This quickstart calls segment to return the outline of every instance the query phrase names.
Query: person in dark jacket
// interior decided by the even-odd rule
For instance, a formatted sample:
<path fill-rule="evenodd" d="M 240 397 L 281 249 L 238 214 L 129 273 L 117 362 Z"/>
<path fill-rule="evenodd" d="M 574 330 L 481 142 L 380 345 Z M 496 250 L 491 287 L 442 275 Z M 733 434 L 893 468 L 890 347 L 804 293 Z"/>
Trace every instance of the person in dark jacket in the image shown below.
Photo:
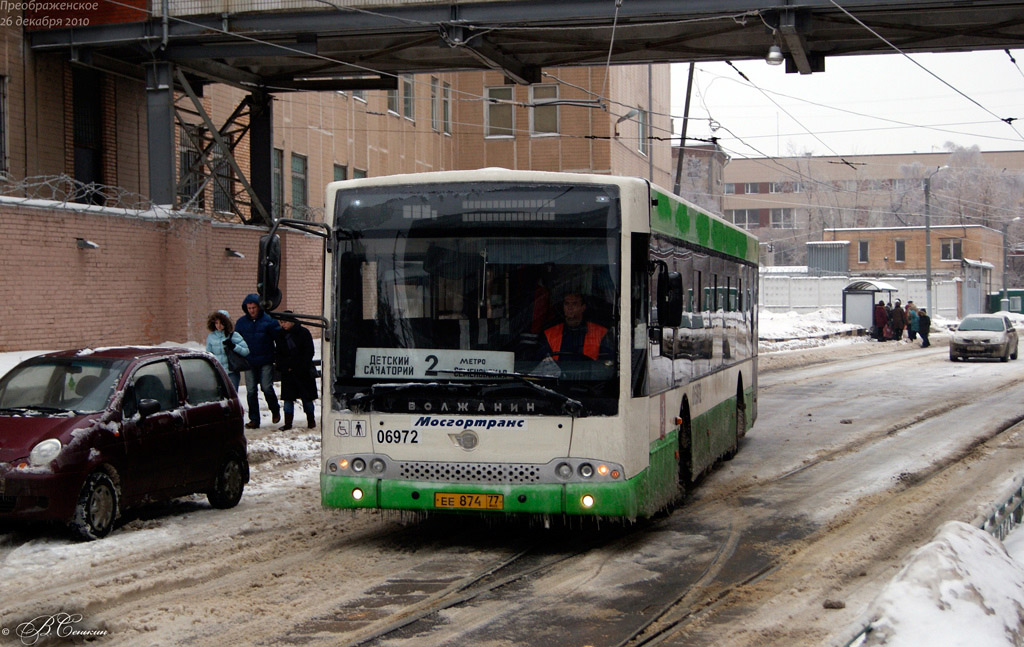
<path fill-rule="evenodd" d="M 247 407 L 249 420 L 245 428 L 255 429 L 260 426 L 259 406 L 257 384 L 263 393 L 274 424 L 280 422 L 280 407 L 273 383 L 273 364 L 275 352 L 275 340 L 281 328 L 277 321 L 264 312 L 259 304 L 259 295 L 250 293 L 243 301 L 242 306 L 246 314 L 237 320 L 235 329 L 245 341 L 249 350 L 248 360 L 251 368 L 245 372 L 245 381 L 247 389 Z"/>
<path fill-rule="evenodd" d="M 873 315 L 874 328 L 875 338 L 879 341 L 885 341 L 884 328 L 888 321 L 888 315 L 886 311 L 884 301 L 880 300 L 875 307 Z"/>
<path fill-rule="evenodd" d="M 926 309 L 921 308 L 918 312 L 918 333 L 921 337 L 922 341 L 921 347 L 926 347 L 931 346 L 928 337 L 930 326 L 930 318 L 927 313 Z"/>
<path fill-rule="evenodd" d="M 281 398 L 283 402 L 284 420 L 283 430 L 291 430 L 294 416 L 294 400 L 301 400 L 307 419 L 307 428 L 316 429 L 314 401 L 318 395 L 315 369 L 313 361 L 315 351 L 311 333 L 294 318 L 290 310 L 285 310 L 280 318 L 281 330 L 278 334 L 275 363 L 281 376 Z"/>
<path fill-rule="evenodd" d="M 902 340 L 903 332 L 907 324 L 906 315 L 901 302 L 898 298 L 890 313 L 890 325 L 892 330 L 893 338 L 898 341 Z"/>

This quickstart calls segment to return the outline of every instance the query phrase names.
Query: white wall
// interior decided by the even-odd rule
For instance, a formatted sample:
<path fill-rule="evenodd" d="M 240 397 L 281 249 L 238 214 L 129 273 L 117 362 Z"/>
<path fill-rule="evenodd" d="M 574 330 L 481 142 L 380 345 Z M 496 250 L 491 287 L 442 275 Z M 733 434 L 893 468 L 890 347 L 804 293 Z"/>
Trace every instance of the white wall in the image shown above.
<path fill-rule="evenodd" d="M 851 277 L 829 277 L 783 276 L 771 274 L 759 276 L 759 303 L 761 308 L 776 312 L 811 312 L 826 308 L 842 309 L 843 302 L 842 291 L 852 281 Z M 900 299 L 904 305 L 910 300 L 920 308 L 927 307 L 927 292 L 925 279 L 909 279 L 898 277 L 877 277 L 879 281 L 891 285 L 896 289 L 891 296 L 891 302 Z M 952 319 L 957 319 L 957 281 L 953 280 L 933 281 L 932 290 L 933 306 L 931 316 Z M 890 301 L 889 293 L 880 293 L 876 299 Z"/>

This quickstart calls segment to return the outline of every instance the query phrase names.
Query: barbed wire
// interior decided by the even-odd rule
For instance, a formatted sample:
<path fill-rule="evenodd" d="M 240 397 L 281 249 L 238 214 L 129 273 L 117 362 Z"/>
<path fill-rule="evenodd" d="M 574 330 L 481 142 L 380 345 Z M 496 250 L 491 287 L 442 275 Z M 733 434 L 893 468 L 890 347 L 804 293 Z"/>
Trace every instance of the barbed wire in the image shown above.
<path fill-rule="evenodd" d="M 153 208 L 153 202 L 148 198 L 120 187 L 92 182 L 87 183 L 62 174 L 46 176 L 32 176 L 17 180 L 7 176 L 0 177 L 0 196 L 22 198 L 26 201 L 35 200 L 45 200 L 68 204 L 94 205 L 127 210 L 147 211 Z"/>

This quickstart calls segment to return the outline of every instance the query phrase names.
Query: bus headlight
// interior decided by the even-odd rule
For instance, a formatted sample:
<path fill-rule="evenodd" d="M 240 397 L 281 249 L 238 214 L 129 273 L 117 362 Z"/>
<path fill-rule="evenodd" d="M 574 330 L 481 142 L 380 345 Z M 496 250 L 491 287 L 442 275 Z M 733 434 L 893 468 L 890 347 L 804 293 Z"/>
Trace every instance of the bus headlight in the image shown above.
<path fill-rule="evenodd" d="M 594 474 L 594 470 L 593 466 L 589 463 L 583 463 L 579 466 L 578 471 L 579 475 L 583 478 L 586 479 L 592 478 Z"/>
<path fill-rule="evenodd" d="M 356 488 L 352 490 L 352 498 L 357 501 L 361 500 L 363 497 L 363 492 L 360 488 Z"/>
<path fill-rule="evenodd" d="M 386 468 L 386 464 L 382 459 L 378 458 L 373 458 L 370 463 L 370 471 L 376 474 L 380 474 L 384 472 Z"/>
<path fill-rule="evenodd" d="M 595 503 L 595 500 L 593 496 L 588 494 L 586 494 L 581 497 L 581 504 L 583 507 L 588 509 L 593 507 Z"/>
<path fill-rule="evenodd" d="M 351 463 L 351 467 L 353 471 L 359 473 L 364 471 L 366 467 L 365 461 L 361 458 L 354 458 Z"/>

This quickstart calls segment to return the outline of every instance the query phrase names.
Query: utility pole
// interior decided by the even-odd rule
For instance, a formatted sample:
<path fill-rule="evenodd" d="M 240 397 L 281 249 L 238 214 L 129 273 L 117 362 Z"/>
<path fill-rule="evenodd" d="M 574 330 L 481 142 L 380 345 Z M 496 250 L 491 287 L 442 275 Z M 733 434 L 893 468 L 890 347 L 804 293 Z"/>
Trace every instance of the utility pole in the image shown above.
<path fill-rule="evenodd" d="M 692 61 L 689 65 L 689 69 L 683 120 L 681 129 L 679 153 L 677 158 L 677 162 L 673 192 L 676 195 L 680 195 L 681 187 L 681 176 L 683 168 L 683 159 L 685 152 L 688 118 L 695 64 Z M 709 165 L 709 174 L 710 172 L 710 163 Z"/>

